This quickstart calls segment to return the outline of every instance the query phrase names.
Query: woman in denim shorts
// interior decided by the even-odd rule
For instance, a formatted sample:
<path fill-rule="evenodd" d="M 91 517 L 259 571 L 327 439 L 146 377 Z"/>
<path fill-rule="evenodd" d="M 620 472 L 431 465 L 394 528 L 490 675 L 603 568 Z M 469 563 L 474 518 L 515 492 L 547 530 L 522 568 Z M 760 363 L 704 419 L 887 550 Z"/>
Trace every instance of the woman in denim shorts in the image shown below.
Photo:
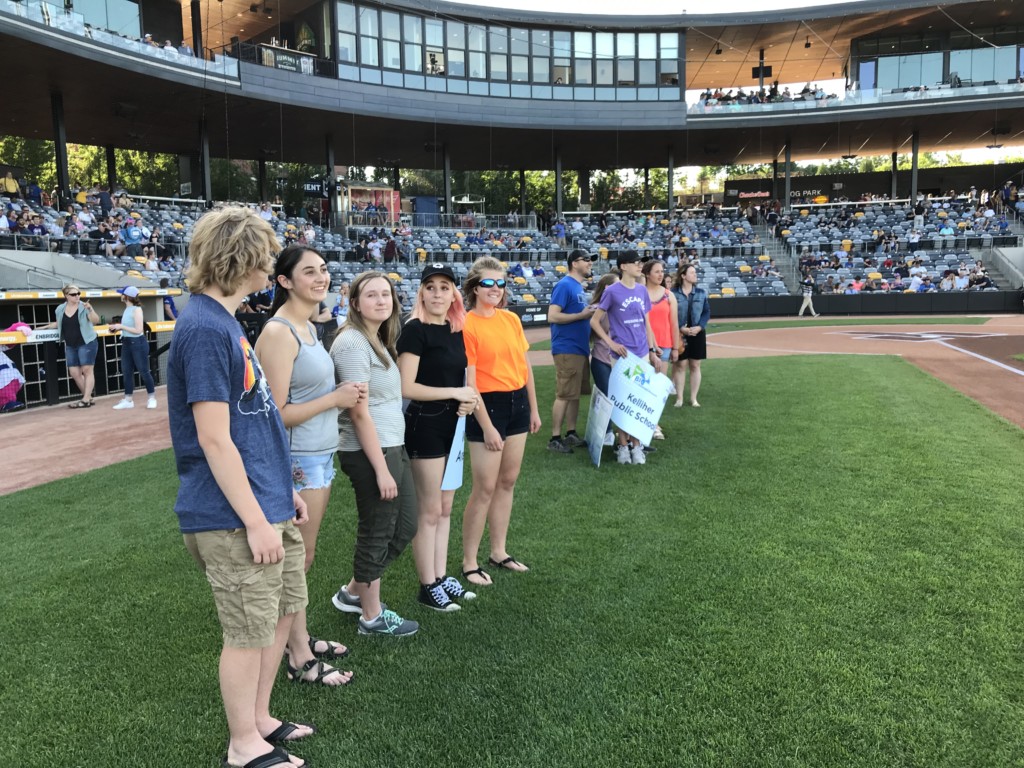
<path fill-rule="evenodd" d="M 98 350 L 98 337 L 93 325 L 100 322 L 100 318 L 88 301 L 81 300 L 81 291 L 77 285 L 67 285 L 63 290 L 65 301 L 56 308 L 57 320 L 46 325 L 42 328 L 58 330 L 58 341 L 65 344 L 67 371 L 82 395 L 81 400 L 68 404 L 72 408 L 86 408 L 93 405 L 93 393 L 95 385 L 94 366 Z"/>
<path fill-rule="evenodd" d="M 337 415 L 339 409 L 352 407 L 365 397 L 365 386 L 354 383 L 335 385 L 334 366 L 309 320 L 326 294 L 330 280 L 325 261 L 319 253 L 303 245 L 286 247 L 277 260 L 274 277 L 276 288 L 271 317 L 267 322 L 256 344 L 256 354 L 261 363 L 288 433 L 293 486 L 307 504 L 310 520 L 300 528 L 306 550 L 305 567 L 308 572 L 313 561 L 318 533 L 330 496 L 337 442 Z M 352 672 L 341 672 L 323 661 L 345 658 L 350 651 L 339 643 L 309 636 L 304 609 L 296 615 L 288 640 L 288 673 L 291 680 L 332 686 L 348 684 Z"/>

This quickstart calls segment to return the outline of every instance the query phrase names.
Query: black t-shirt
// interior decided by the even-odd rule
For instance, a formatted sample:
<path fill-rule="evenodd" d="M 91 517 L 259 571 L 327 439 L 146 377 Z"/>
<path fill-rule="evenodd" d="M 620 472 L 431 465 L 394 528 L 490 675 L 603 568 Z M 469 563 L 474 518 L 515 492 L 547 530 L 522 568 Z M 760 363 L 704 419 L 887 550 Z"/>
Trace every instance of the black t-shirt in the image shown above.
<path fill-rule="evenodd" d="M 467 360 L 462 331 L 452 333 L 450 326 L 447 322 L 442 325 L 425 324 L 416 319 L 411 319 L 404 325 L 397 343 L 398 354 L 407 353 L 417 355 L 420 359 L 416 379 L 416 383 L 432 387 L 451 387 L 456 388 L 466 386 L 465 375 Z"/>
<path fill-rule="evenodd" d="M 69 316 L 65 313 L 62 313 L 62 338 L 66 345 L 72 347 L 80 347 L 86 345 L 82 334 L 79 320 L 77 314 Z"/>

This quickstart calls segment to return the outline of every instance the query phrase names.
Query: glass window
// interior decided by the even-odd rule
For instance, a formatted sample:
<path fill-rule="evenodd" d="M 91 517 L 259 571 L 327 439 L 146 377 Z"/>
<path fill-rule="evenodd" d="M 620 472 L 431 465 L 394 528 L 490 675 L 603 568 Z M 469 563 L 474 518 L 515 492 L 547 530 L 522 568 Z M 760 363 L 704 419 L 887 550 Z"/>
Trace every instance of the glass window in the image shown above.
<path fill-rule="evenodd" d="M 378 42 L 376 38 L 372 37 L 360 37 L 360 63 L 366 66 L 376 67 L 379 66 Z"/>
<path fill-rule="evenodd" d="M 595 68 L 595 76 L 594 83 L 598 85 L 610 85 L 614 84 L 614 62 L 611 60 L 599 59 L 594 62 Z"/>
<path fill-rule="evenodd" d="M 551 71 L 550 58 L 535 56 L 533 59 L 533 75 L 532 82 L 546 84 L 551 82 Z"/>
<path fill-rule="evenodd" d="M 593 58 L 593 34 L 589 32 L 574 32 L 574 54 L 576 59 Z"/>
<path fill-rule="evenodd" d="M 444 75 L 446 72 L 445 59 L 445 55 L 442 48 L 435 48 L 427 46 L 426 50 L 427 58 L 427 73 L 431 75 Z"/>
<path fill-rule="evenodd" d="M 448 21 L 446 31 L 446 43 L 449 48 L 459 48 L 464 49 L 466 46 L 466 33 L 464 24 L 452 22 Z"/>
<path fill-rule="evenodd" d="M 447 52 L 447 57 L 445 62 L 446 72 L 449 76 L 462 77 L 466 77 L 465 56 L 465 52 L 459 48 L 458 50 L 449 48 Z"/>
<path fill-rule="evenodd" d="M 403 41 L 407 43 L 423 44 L 423 33 L 422 18 L 417 16 L 406 14 L 403 17 Z"/>
<path fill-rule="evenodd" d="M 932 87 L 941 83 L 943 79 L 943 57 L 942 53 L 927 53 L 920 56 L 921 64 L 921 85 Z"/>
<path fill-rule="evenodd" d="M 582 85 L 593 85 L 593 61 L 590 59 L 581 59 L 577 58 L 574 65 L 575 73 L 575 84 Z"/>
<path fill-rule="evenodd" d="M 1016 65 L 1017 51 L 1016 46 L 1008 46 L 994 50 L 994 66 L 992 78 L 1000 83 L 1004 83 L 1008 80 L 1013 79 L 1017 77 Z"/>
<path fill-rule="evenodd" d="M 490 80 L 508 80 L 508 56 L 504 54 L 492 53 L 490 56 Z"/>
<path fill-rule="evenodd" d="M 526 55 L 529 53 L 529 31 L 525 29 L 514 28 L 510 30 L 511 36 L 511 54 Z"/>
<path fill-rule="evenodd" d="M 658 58 L 657 43 L 657 35 L 653 33 L 642 33 L 638 35 L 638 57 L 641 59 L 654 59 Z"/>
<path fill-rule="evenodd" d="M 377 10 L 371 8 L 359 7 L 359 30 L 361 35 L 377 37 L 380 33 L 378 14 Z"/>
<path fill-rule="evenodd" d="M 382 38 L 390 40 L 401 40 L 400 17 L 398 13 L 383 11 L 381 14 L 381 26 Z"/>
<path fill-rule="evenodd" d="M 635 59 L 619 59 L 618 64 L 618 77 L 617 84 L 622 85 L 631 86 L 636 84 L 636 63 Z"/>
<path fill-rule="evenodd" d="M 344 31 L 352 32 L 356 31 L 356 12 L 355 7 L 352 3 L 342 2 L 337 3 L 337 17 L 338 29 Z"/>
<path fill-rule="evenodd" d="M 399 41 L 395 40 L 385 40 L 382 44 L 382 59 L 384 67 L 392 69 L 401 69 L 401 45 Z"/>
<path fill-rule="evenodd" d="M 555 84 L 562 84 L 567 85 L 571 84 L 572 78 L 572 69 L 569 59 L 555 59 L 552 71 L 552 82 Z"/>
<path fill-rule="evenodd" d="M 338 54 L 340 62 L 355 63 L 357 60 L 356 45 L 356 35 L 349 33 L 340 33 L 338 37 Z"/>
<path fill-rule="evenodd" d="M 469 76 L 472 78 L 486 79 L 487 73 L 486 54 L 481 52 L 470 52 L 469 57 Z"/>
<path fill-rule="evenodd" d="M 633 33 L 617 33 L 617 57 L 635 58 L 636 54 L 636 35 Z"/>
<path fill-rule="evenodd" d="M 468 39 L 469 49 L 473 51 L 486 51 L 486 31 L 485 27 L 477 25 L 470 25 L 468 29 Z"/>
<path fill-rule="evenodd" d="M 427 45 L 436 48 L 443 47 L 444 33 L 443 21 L 435 19 L 425 19 L 425 41 Z"/>
<path fill-rule="evenodd" d="M 898 57 L 894 56 L 885 56 L 878 59 L 877 78 L 877 89 L 884 91 L 889 91 L 899 87 L 899 64 Z"/>
<path fill-rule="evenodd" d="M 529 57 L 513 55 L 511 58 L 511 80 L 515 82 L 527 82 L 529 79 Z"/>
<path fill-rule="evenodd" d="M 407 43 L 404 45 L 405 61 L 405 70 L 412 72 L 422 72 L 424 64 L 423 59 L 423 46 L 418 44 Z"/>
<path fill-rule="evenodd" d="M 553 55 L 559 57 L 567 59 L 571 57 L 572 52 L 571 47 L 571 32 L 563 32 L 555 31 L 552 37 L 553 41 L 552 46 Z"/>
<path fill-rule="evenodd" d="M 491 26 L 489 29 L 489 37 L 490 51 L 493 53 L 508 53 L 508 30 L 505 28 Z"/>
<path fill-rule="evenodd" d="M 859 90 L 874 90 L 876 85 L 876 60 L 861 62 L 859 66 Z"/>
<path fill-rule="evenodd" d="M 657 67 L 655 61 L 642 60 L 638 62 L 638 70 L 637 83 L 641 85 L 653 85 L 657 83 Z"/>
<path fill-rule="evenodd" d="M 660 33 L 659 37 L 660 41 L 660 59 L 679 59 L 679 35 L 676 33 Z"/>
<path fill-rule="evenodd" d="M 613 33 L 598 32 L 595 36 L 595 48 L 596 58 L 601 59 L 609 59 L 613 58 L 615 54 L 614 47 L 614 37 Z M 578 56 L 582 54 L 577 52 Z"/>
<path fill-rule="evenodd" d="M 532 54 L 535 56 L 551 56 L 551 36 L 549 31 L 545 30 L 533 30 L 531 34 L 532 36 Z"/>
<path fill-rule="evenodd" d="M 665 86 L 674 85 L 678 85 L 680 80 L 679 75 L 679 65 L 678 60 L 666 60 L 660 62 L 659 68 L 660 72 L 659 84 Z"/>
<path fill-rule="evenodd" d="M 107 21 L 106 26 L 110 30 L 133 37 L 139 35 L 141 24 L 139 4 L 130 0 L 107 0 L 106 6 Z"/>

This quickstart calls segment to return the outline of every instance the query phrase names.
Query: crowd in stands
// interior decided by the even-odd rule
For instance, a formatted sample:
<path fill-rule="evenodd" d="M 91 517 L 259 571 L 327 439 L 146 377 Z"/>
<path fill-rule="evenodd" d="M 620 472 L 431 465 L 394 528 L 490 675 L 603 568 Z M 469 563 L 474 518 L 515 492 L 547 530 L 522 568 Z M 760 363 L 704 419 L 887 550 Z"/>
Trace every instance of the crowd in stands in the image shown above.
<path fill-rule="evenodd" d="M 695 106 L 699 110 L 721 106 L 763 104 L 794 102 L 813 102 L 819 105 L 838 98 L 836 94 L 828 94 L 819 86 L 808 83 L 796 94 L 791 93 L 789 87 L 785 86 L 780 89 L 778 81 L 774 81 L 768 90 L 761 88 L 747 92 L 742 86 L 735 90 L 707 89 L 701 93 Z"/>

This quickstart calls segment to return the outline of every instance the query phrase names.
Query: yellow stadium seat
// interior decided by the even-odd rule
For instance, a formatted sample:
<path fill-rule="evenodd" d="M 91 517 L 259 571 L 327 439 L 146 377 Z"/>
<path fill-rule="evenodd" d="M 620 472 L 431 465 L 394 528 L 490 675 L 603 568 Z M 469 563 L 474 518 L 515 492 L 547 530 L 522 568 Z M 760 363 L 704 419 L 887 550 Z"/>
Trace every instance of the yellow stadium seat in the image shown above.
<path fill-rule="evenodd" d="M 457 232 L 454 236 L 458 239 L 462 239 L 466 237 L 466 235 L 462 232 Z"/>
<path fill-rule="evenodd" d="M 854 213 L 855 217 L 862 217 L 865 215 L 863 211 L 858 211 Z"/>
<path fill-rule="evenodd" d="M 801 209 L 800 214 L 803 218 L 809 215 L 809 210 L 807 209 Z"/>
<path fill-rule="evenodd" d="M 127 271 L 126 274 L 127 276 L 135 278 L 144 278 L 142 274 L 137 270 L 132 269 Z"/>
<path fill-rule="evenodd" d="M 848 253 L 852 251 L 853 244 L 852 240 L 848 239 L 844 239 L 842 242 L 842 249 Z"/>
<path fill-rule="evenodd" d="M 533 294 L 525 294 L 521 297 L 525 303 L 537 303 L 537 300 Z"/>
<path fill-rule="evenodd" d="M 735 295 L 735 289 L 728 287 L 722 287 L 722 295 L 726 296 L 730 296 Z"/>
<path fill-rule="evenodd" d="M 522 239 L 522 242 L 527 243 L 532 242 L 532 237 L 528 236 L 524 236 Z"/>
<path fill-rule="evenodd" d="M 555 266 L 555 271 L 560 274 L 564 274 L 568 271 L 566 266 L 561 264 Z"/>
<path fill-rule="evenodd" d="M 671 222 L 667 219 L 661 219 L 659 223 L 663 226 L 668 226 Z"/>
<path fill-rule="evenodd" d="M 745 264 L 740 266 L 739 270 L 741 274 L 745 274 L 753 272 L 750 266 Z"/>
<path fill-rule="evenodd" d="M 647 246 L 646 242 L 642 241 L 637 244 L 637 249 L 642 249 L 647 247 Z"/>
<path fill-rule="evenodd" d="M 508 264 L 506 261 L 502 261 L 500 262 L 503 268 L 507 270 L 508 268 Z"/>
<path fill-rule="evenodd" d="M 401 283 L 402 279 L 401 275 L 395 272 L 392 272 L 388 274 L 389 279 L 396 283 Z"/>
<path fill-rule="evenodd" d="M 766 263 L 770 261 L 770 257 L 766 254 L 761 254 L 758 258 L 759 262 L 764 262 Z"/>
<path fill-rule="evenodd" d="M 514 279 L 515 284 L 520 285 L 524 285 L 528 282 L 527 281 L 524 277 L 516 276 Z"/>
<path fill-rule="evenodd" d="M 789 236 L 792 232 L 788 229 L 786 229 L 781 232 L 781 235 L 784 237 Z"/>
<path fill-rule="evenodd" d="M 722 295 L 717 293 L 711 293 L 713 294 L 709 294 L 709 298 L 722 298 Z"/>
<path fill-rule="evenodd" d="M 946 218 L 948 217 L 948 213 L 944 210 L 939 210 L 937 213 L 937 217 L 940 218 Z"/>
<path fill-rule="evenodd" d="M 140 264 L 145 264 L 147 260 L 145 259 L 147 258 L 140 256 L 136 256 L 138 257 L 134 257 L 134 261 Z"/>
<path fill-rule="evenodd" d="M 598 251 L 599 255 L 602 260 L 608 260 L 608 248 L 601 246 Z"/>
<path fill-rule="evenodd" d="M 878 272 L 871 272 L 866 276 L 870 279 L 875 280 L 881 280 L 883 276 Z"/>

